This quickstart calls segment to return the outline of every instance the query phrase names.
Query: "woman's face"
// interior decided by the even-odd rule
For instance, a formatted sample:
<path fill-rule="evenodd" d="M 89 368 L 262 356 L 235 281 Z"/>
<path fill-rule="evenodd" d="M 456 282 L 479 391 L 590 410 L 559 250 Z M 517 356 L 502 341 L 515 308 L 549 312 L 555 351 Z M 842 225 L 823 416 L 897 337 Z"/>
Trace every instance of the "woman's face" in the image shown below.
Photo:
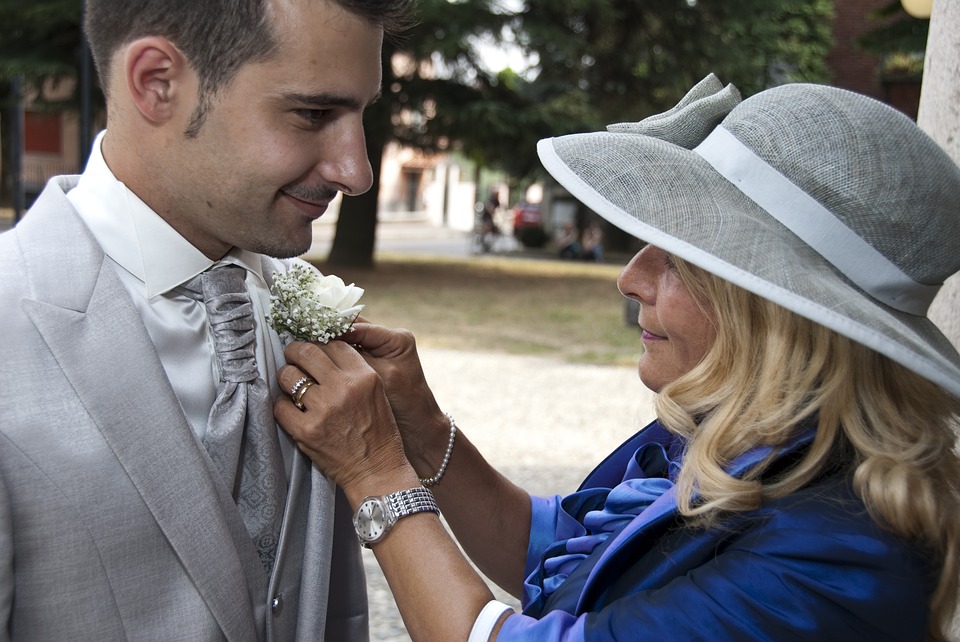
<path fill-rule="evenodd" d="M 667 384 L 688 372 L 701 361 L 716 339 L 716 330 L 712 319 L 703 311 L 682 281 L 668 254 L 657 247 L 648 245 L 638 253 L 624 269 L 618 280 L 618 287 L 624 295 L 641 303 L 638 322 L 641 328 L 644 351 L 639 360 L 638 370 L 641 381 L 654 392 L 658 392 Z"/>

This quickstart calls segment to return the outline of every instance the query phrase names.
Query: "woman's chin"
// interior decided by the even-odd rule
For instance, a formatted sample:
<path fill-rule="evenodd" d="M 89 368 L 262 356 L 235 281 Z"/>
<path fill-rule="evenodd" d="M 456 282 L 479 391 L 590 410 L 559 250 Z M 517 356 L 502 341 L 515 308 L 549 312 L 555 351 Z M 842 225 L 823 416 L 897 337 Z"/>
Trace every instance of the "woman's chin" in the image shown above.
<path fill-rule="evenodd" d="M 661 388 L 666 384 L 654 373 L 649 372 L 644 363 L 642 355 L 640 361 L 638 364 L 638 373 L 641 383 L 650 390 L 655 393 L 659 393 Z"/>

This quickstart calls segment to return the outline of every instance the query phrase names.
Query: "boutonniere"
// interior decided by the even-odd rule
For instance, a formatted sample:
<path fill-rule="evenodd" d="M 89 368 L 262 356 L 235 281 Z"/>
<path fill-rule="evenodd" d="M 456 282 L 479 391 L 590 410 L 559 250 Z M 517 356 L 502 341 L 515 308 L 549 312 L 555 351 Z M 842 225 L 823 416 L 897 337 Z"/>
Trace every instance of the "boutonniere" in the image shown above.
<path fill-rule="evenodd" d="M 285 274 L 273 273 L 274 284 L 270 300 L 270 310 L 267 317 L 269 325 L 274 329 L 285 344 L 295 340 L 325 343 L 349 331 L 364 306 L 356 304 L 365 291 L 353 284 L 347 285 L 338 276 L 322 274 L 316 270 L 300 264 L 296 264 Z"/>

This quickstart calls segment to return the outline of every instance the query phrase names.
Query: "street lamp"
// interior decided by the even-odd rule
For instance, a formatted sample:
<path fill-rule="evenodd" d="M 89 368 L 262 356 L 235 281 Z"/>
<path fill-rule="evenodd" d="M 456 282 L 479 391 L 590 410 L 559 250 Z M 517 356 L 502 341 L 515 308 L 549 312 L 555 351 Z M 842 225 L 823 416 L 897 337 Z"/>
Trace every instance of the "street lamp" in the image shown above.
<path fill-rule="evenodd" d="M 916 18 L 926 19 L 930 18 L 933 4 L 933 0 L 901 0 L 901 4 L 903 8 L 907 13 Z"/>

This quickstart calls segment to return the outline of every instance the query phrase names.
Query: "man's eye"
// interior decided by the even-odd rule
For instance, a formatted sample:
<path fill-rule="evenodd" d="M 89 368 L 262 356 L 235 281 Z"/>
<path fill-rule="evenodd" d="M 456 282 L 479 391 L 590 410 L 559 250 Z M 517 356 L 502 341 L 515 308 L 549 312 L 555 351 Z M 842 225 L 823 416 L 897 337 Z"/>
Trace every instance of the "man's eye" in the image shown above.
<path fill-rule="evenodd" d="M 319 124 L 329 112 L 327 110 L 307 109 L 298 109 L 293 112 L 301 119 L 312 125 Z"/>

